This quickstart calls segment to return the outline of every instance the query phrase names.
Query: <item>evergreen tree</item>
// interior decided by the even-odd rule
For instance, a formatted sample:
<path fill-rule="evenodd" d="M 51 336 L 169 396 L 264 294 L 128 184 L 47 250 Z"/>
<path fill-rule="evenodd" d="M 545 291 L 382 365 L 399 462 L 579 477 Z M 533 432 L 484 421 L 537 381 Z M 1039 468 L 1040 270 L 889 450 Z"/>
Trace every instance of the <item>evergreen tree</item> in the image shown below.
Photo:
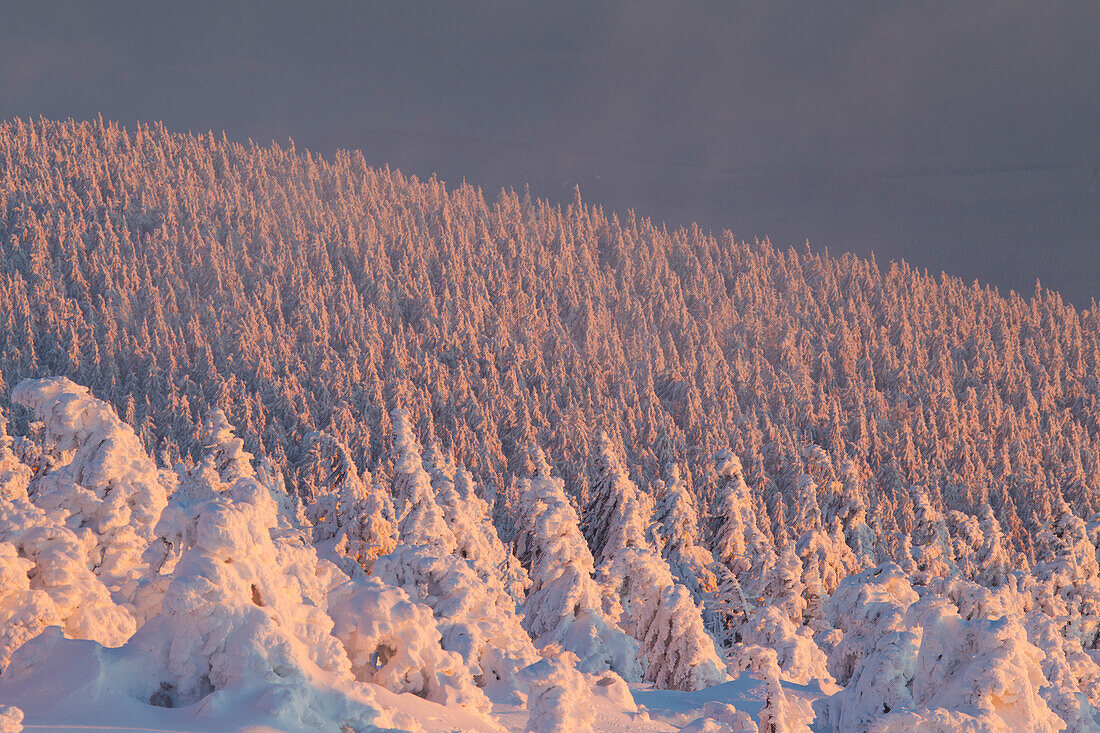
<path fill-rule="evenodd" d="M 551 475 L 551 470 L 542 451 L 536 448 L 532 452 L 533 476 L 520 480 L 520 531 L 516 538 L 517 555 L 529 568 L 532 585 L 523 606 L 523 624 L 539 646 L 554 644 L 578 656 L 581 670 L 593 673 L 610 668 L 629 680 L 641 680 L 641 670 L 637 662 L 638 644 L 617 627 L 618 619 L 605 613 L 600 589 L 593 578 L 594 565 L 591 553 L 580 532 L 576 512 L 564 493 L 564 481 Z"/>

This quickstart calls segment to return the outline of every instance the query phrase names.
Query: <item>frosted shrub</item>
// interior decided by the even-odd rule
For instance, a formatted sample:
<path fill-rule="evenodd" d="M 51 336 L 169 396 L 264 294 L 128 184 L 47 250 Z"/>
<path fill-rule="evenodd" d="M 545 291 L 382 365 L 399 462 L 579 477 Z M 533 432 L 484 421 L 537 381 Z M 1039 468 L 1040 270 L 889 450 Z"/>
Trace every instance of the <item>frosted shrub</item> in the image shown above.
<path fill-rule="evenodd" d="M 592 679 L 576 670 L 577 657 L 567 652 L 546 657 L 523 670 L 522 676 L 528 690 L 528 722 L 526 730 L 530 733 L 591 733 L 594 714 L 591 687 Z"/>
<path fill-rule="evenodd" d="M 833 685 L 833 680 L 827 669 L 827 657 L 816 644 L 808 627 L 795 625 L 780 609 L 773 606 L 766 606 L 755 612 L 739 630 L 744 644 L 769 648 L 775 651 L 783 680 L 797 684 L 810 684 L 812 680 L 818 680 L 827 687 Z"/>
<path fill-rule="evenodd" d="M 681 733 L 758 733 L 757 723 L 746 713 L 738 710 L 733 705 L 716 701 L 709 701 L 702 708 L 703 716 L 693 721 L 681 729 Z"/>
<path fill-rule="evenodd" d="M 20 733 L 23 729 L 23 712 L 18 708 L 12 706 L 0 704 L 0 733 Z"/>
<path fill-rule="evenodd" d="M 328 611 L 334 622 L 333 634 L 341 641 L 349 657 L 353 674 L 359 680 L 380 685 L 395 692 L 410 692 L 440 704 L 466 707 L 487 713 L 490 702 L 475 685 L 461 656 L 441 648 L 441 636 L 430 608 L 412 601 L 404 591 L 385 584 L 376 578 L 363 578 L 339 586 L 330 593 Z"/>

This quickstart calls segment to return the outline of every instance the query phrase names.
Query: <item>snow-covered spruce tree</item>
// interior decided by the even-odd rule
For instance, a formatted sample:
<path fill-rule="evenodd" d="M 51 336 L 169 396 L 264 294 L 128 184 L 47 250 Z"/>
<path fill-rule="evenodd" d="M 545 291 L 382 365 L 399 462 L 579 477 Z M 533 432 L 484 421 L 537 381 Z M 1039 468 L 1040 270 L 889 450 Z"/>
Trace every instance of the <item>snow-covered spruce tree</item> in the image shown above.
<path fill-rule="evenodd" d="M 399 526 L 399 540 L 402 544 L 412 546 L 431 546 L 449 554 L 456 552 L 458 541 L 444 517 L 435 495 L 430 476 L 425 469 L 422 457 L 422 448 L 414 432 L 406 410 L 394 409 L 390 415 L 393 428 L 394 495 Z"/>
<path fill-rule="evenodd" d="M 765 589 L 777 563 L 776 548 L 758 526 L 749 488 L 745 480 L 740 460 L 727 449 L 716 452 L 714 463 L 718 484 L 711 511 L 711 545 L 715 562 L 712 567 L 718 581 L 718 590 L 707 605 L 708 625 L 724 647 L 733 645 L 737 638 L 737 628 L 760 604 L 780 602 L 778 598 L 765 598 Z"/>
<path fill-rule="evenodd" d="M 843 689 L 815 705 L 819 727 L 826 731 L 841 733 L 865 733 L 884 711 L 913 707 L 913 698 L 910 686 L 916 672 L 916 661 L 920 643 L 920 632 L 909 627 L 905 614 L 918 597 L 904 572 L 895 563 L 887 563 L 844 579 L 834 592 L 827 609 L 829 623 L 844 634 L 829 657 L 829 670 Z"/>
<path fill-rule="evenodd" d="M 0 572 L 4 577 L 0 598 L 0 670 L 6 665 L 13 650 L 49 625 L 59 625 L 67 636 L 118 647 L 136 630 L 134 594 L 137 579 L 145 570 L 140 555 L 145 550 L 148 517 L 157 512 L 165 494 L 164 479 L 144 452 L 130 428 L 122 424 L 109 406 L 90 397 L 85 389 L 64 378 L 22 382 L 16 393 L 42 420 L 43 445 L 32 447 L 44 472 L 31 483 L 31 469 L 15 457 L 5 425 L 0 434 Z"/>
<path fill-rule="evenodd" d="M 946 512 L 946 523 L 949 535 L 948 539 L 951 546 L 951 554 L 955 561 L 956 574 L 959 578 L 973 579 L 977 573 L 974 563 L 977 553 L 977 548 L 983 543 L 980 534 L 980 524 L 976 517 L 954 510 Z"/>
<path fill-rule="evenodd" d="M 213 410 L 205 419 L 202 439 L 207 452 L 190 468 L 182 463 L 176 465 L 176 486 L 155 527 L 156 539 L 148 548 L 143 558 L 153 572 L 141 579 L 135 597 L 135 615 L 140 625 L 160 611 L 160 605 L 171 581 L 175 567 L 185 551 L 195 545 L 200 514 L 212 499 L 231 497 L 232 486 L 241 478 L 253 479 L 266 489 L 276 507 L 277 524 L 271 536 L 277 555 L 273 562 L 310 574 L 317 563 L 316 555 L 304 534 L 305 518 L 297 501 L 286 492 L 280 470 L 271 466 L 267 457 L 262 457 L 257 468 L 253 455 L 243 449 L 243 441 L 235 436 L 233 428 L 221 410 Z M 310 584 L 311 600 L 317 602 L 324 592 L 314 583 Z"/>
<path fill-rule="evenodd" d="M 1027 591 L 1039 610 L 1056 619 L 1063 625 L 1065 635 L 1077 638 L 1085 649 L 1100 649 L 1100 565 L 1097 548 L 1091 543 L 1086 524 L 1063 502 L 1053 527 L 1040 532 L 1037 541 L 1039 559 L 1028 581 Z"/>
<path fill-rule="evenodd" d="M 1005 585 L 1008 581 L 1008 575 L 1014 567 L 1022 569 L 1019 557 L 1015 563 L 1005 544 L 1005 538 L 1000 525 L 989 505 L 985 504 L 980 508 L 979 523 L 980 544 L 971 563 L 975 573 L 973 580 L 983 587 L 996 588 Z"/>
<path fill-rule="evenodd" d="M 340 528 L 353 514 L 353 505 L 362 499 L 365 492 L 364 482 L 346 447 L 340 444 L 338 440 L 321 431 L 316 431 L 305 436 L 303 454 L 294 471 L 298 494 L 304 497 L 304 514 L 311 528 L 314 543 L 335 538 Z"/>
<path fill-rule="evenodd" d="M 742 597 L 753 607 L 762 602 L 762 592 L 776 560 L 776 549 L 770 540 L 758 527 L 749 488 L 744 478 L 742 466 L 738 458 L 726 449 L 715 455 L 715 468 L 719 482 L 713 508 L 712 548 L 715 560 L 729 570 L 736 580 Z M 725 591 L 719 594 L 724 606 L 732 610 L 740 610 L 740 598 L 728 596 L 731 584 L 727 581 Z M 733 624 L 733 618 L 727 618 L 726 628 Z"/>
<path fill-rule="evenodd" d="M 25 499 L 0 494 L 0 673 L 6 667 L 13 651 L 48 626 L 58 625 L 69 638 L 90 639 L 106 646 L 117 646 L 125 642 L 137 628 L 132 605 L 117 603 L 108 587 L 88 568 L 88 542 L 66 526 L 59 512 L 45 512 Z M 12 491 L 16 482 L 8 481 L 3 490 Z M 0 458 L 8 469 L 13 468 L 9 462 Z"/>
<path fill-rule="evenodd" d="M 0 620 L 0 673 L 6 668 L 12 652 L 17 649 L 47 626 L 61 623 L 61 619 L 56 605 L 44 590 L 30 587 L 29 574 L 34 572 L 35 563 L 21 555 L 15 546 L 6 542 L 0 542 Z"/>
<path fill-rule="evenodd" d="M 556 644 L 579 657 L 579 669 L 592 674 L 610 668 L 632 682 L 641 679 L 637 642 L 618 628 L 617 619 L 608 615 L 603 607 L 600 587 L 593 578 L 594 565 L 591 553 L 580 531 L 576 512 L 565 494 L 563 480 L 551 475 L 551 470 L 541 449 L 531 448 L 534 475 L 519 479 L 520 498 L 516 542 L 518 558 L 527 565 L 532 584 L 522 607 L 522 623 L 540 647 Z"/>
<path fill-rule="evenodd" d="M 847 544 L 863 569 L 877 564 L 878 550 L 876 546 L 878 540 L 875 530 L 869 523 L 869 513 L 867 489 L 870 471 L 864 462 L 851 459 L 842 461 L 836 476 L 836 481 L 831 484 L 833 490 L 828 492 L 823 502 L 823 516 L 830 521 L 835 518 L 838 522 Z"/>
<path fill-rule="evenodd" d="M 39 380 L 23 380 L 12 392 L 12 401 L 32 410 L 43 425 L 43 454 L 49 457 L 49 469 L 35 478 L 31 487 L 36 505 L 48 512 L 60 512 L 67 527 L 74 530 L 88 529 L 96 544 L 88 550 L 88 563 L 99 578 L 124 602 L 131 600 L 139 578 L 147 571 L 140 558 L 154 538 L 154 528 L 167 501 L 166 477 L 146 453 L 131 427 L 121 422 L 112 407 L 92 397 L 88 390 L 61 376 Z"/>
<path fill-rule="evenodd" d="M 913 702 L 909 710 L 893 707 L 888 711 L 880 711 L 874 730 L 928 730 L 944 709 L 954 714 L 957 728 L 980 730 L 1027 730 L 1039 733 L 1053 733 L 1064 729 L 1065 722 L 1057 717 L 1040 694 L 1047 681 L 1041 670 L 1042 652 L 1028 642 L 1023 627 L 1011 617 L 965 620 L 951 603 L 941 598 L 926 598 L 911 607 L 908 614 L 910 624 L 921 630 L 920 650 L 917 656 L 912 688 Z M 924 717 L 930 714 L 932 721 L 925 723 Z"/>
<path fill-rule="evenodd" d="M 665 468 L 666 479 L 657 484 L 658 497 L 655 517 L 662 542 L 662 552 L 677 580 L 691 592 L 697 603 L 702 603 L 718 590 L 718 580 L 712 568 L 714 559 L 701 540 L 699 532 L 699 510 L 695 497 L 683 476 L 679 464 L 670 463 Z"/>
<path fill-rule="evenodd" d="M 791 513 L 790 517 L 793 533 L 796 537 L 823 527 L 824 518 L 819 497 L 818 486 L 812 475 L 806 474 L 801 474 L 793 479 L 793 493 L 790 505 Z"/>
<path fill-rule="evenodd" d="M 13 501 L 17 500 L 28 501 L 27 490 L 33 474 L 31 467 L 19 460 L 12 449 L 14 442 L 8 431 L 8 422 L 7 415 L 0 408 L 0 499 Z"/>
<path fill-rule="evenodd" d="M 202 445 L 214 469 L 225 484 L 232 484 L 240 477 L 256 478 L 256 471 L 252 463 L 253 455 L 245 450 L 243 440 L 238 437 L 223 410 L 214 407 L 205 416 L 201 432 Z"/>
<path fill-rule="evenodd" d="M 915 515 L 913 531 L 910 535 L 912 546 L 910 551 L 917 568 L 913 580 L 916 585 L 930 585 L 938 578 L 948 577 L 957 571 L 956 564 L 946 517 L 934 505 L 927 489 L 922 486 L 913 486 L 910 490 Z"/>
<path fill-rule="evenodd" d="M 755 606 L 747 597 L 736 575 L 727 566 L 716 562 L 713 566 L 717 579 L 718 587 L 716 592 L 704 607 L 705 620 L 712 636 L 724 647 L 729 647 L 737 641 L 737 628 L 752 612 Z"/>
<path fill-rule="evenodd" d="M 616 477 L 608 483 L 608 493 L 604 505 L 612 508 L 605 534 L 604 561 L 598 570 L 598 577 L 622 604 L 621 624 L 639 643 L 645 679 L 664 689 L 697 690 L 724 682 L 727 678 L 724 664 L 705 628 L 701 612 L 688 591 L 674 580 L 668 564 L 651 545 L 652 501 L 635 487 L 623 471 L 614 471 Z M 610 444 L 601 440 L 602 464 L 615 466 Z"/>
<path fill-rule="evenodd" d="M 1066 723 L 1066 733 L 1100 733 L 1100 665 L 1094 655 L 1085 650 L 1078 639 L 1065 635 L 1062 623 L 1044 613 L 1029 613 L 1025 620 L 1028 641 L 1043 652 L 1041 671 L 1048 684 L 1040 689 L 1040 693 L 1054 712 Z"/>
<path fill-rule="evenodd" d="M 505 546 L 493 525 L 491 506 L 477 494 L 472 475 L 461 465 L 456 466 L 450 458 L 444 456 L 436 442 L 430 446 L 424 461 L 430 475 L 437 502 L 442 510 L 444 518 L 456 537 L 458 554 L 470 564 L 484 582 L 498 584 L 502 582 L 504 590 L 518 603 L 522 601 L 530 582 L 524 569 L 512 552 Z"/>
<path fill-rule="evenodd" d="M 513 699 L 519 690 L 517 672 L 538 659 L 530 638 L 521 626 L 514 599 L 506 592 L 501 577 L 490 583 L 483 582 L 467 560 L 457 555 L 458 540 L 445 519 L 422 461 L 421 447 L 403 410 L 395 409 L 391 415 L 394 431 L 394 480 L 399 516 L 399 544 L 394 551 L 376 560 L 372 573 L 386 582 L 406 590 L 412 598 L 431 607 L 442 635 L 443 648 L 458 653 L 472 673 L 476 682 L 492 696 Z"/>
<path fill-rule="evenodd" d="M 160 699 L 175 705 L 190 703 L 220 687 L 245 682 L 248 675 L 283 663 L 296 664 L 282 656 L 296 652 L 307 658 L 308 654 L 280 636 L 293 633 L 294 613 L 284 619 L 289 607 L 302 600 L 286 587 L 287 581 L 273 561 L 276 554 L 270 534 L 277 521 L 275 504 L 253 478 L 243 477 L 194 508 L 193 531 L 185 533 L 188 541 L 172 571 L 160 611 L 147 623 L 132 642 L 147 651 L 156 664 L 162 665 Z M 234 627 L 240 624 L 254 625 L 267 643 L 237 659 L 232 644 Z M 330 641 L 327 647 L 319 644 L 314 653 L 323 655 L 334 650 Z M 266 650 L 273 650 L 277 656 L 271 662 L 263 657 Z M 332 624 L 318 623 L 322 634 Z M 203 593 L 205 587 L 217 593 Z"/>
<path fill-rule="evenodd" d="M 11 653 L 47 625 L 61 623 L 59 609 L 44 589 L 30 587 L 36 563 L 27 557 L 10 540 L 15 539 L 14 531 L 30 528 L 25 525 L 28 520 L 45 518 L 28 501 L 27 490 L 31 476 L 31 469 L 17 459 L 11 449 L 12 440 L 8 433 L 6 416 L 0 411 L 0 674 L 7 665 Z"/>
<path fill-rule="evenodd" d="M 624 612 L 628 620 L 634 620 L 643 658 L 648 662 L 644 677 L 660 689 L 697 690 L 726 682 L 725 664 L 705 630 L 700 611 L 685 588 L 665 576 L 666 566 L 647 563 L 641 573 L 637 559 L 627 560 L 636 582 L 657 581 L 659 590 L 652 592 L 637 592 Z"/>
<path fill-rule="evenodd" d="M 793 547 L 789 546 L 777 554 L 777 560 L 766 579 L 762 593 L 765 607 L 779 608 L 794 624 L 802 625 L 805 619 L 806 603 L 803 581 L 803 566 Z"/>
<path fill-rule="evenodd" d="M 800 536 L 795 546 L 795 551 L 801 560 L 803 571 L 802 577 L 803 593 L 805 601 L 804 622 L 816 631 L 821 631 L 827 628 L 825 608 L 829 597 L 842 580 L 860 567 L 860 563 L 846 543 L 838 523 L 834 522 L 830 533 L 821 529 L 809 529 Z"/>
<path fill-rule="evenodd" d="M 811 712 L 789 699 L 780 682 L 780 669 L 773 649 L 756 648 L 755 675 L 764 682 L 764 701 L 759 713 L 758 722 L 758 733 L 810 733 L 809 724 L 814 717 Z"/>
<path fill-rule="evenodd" d="M 369 570 L 378 556 L 389 553 L 395 548 L 397 531 L 392 500 L 389 493 L 373 485 L 370 475 L 361 476 L 349 451 L 343 443 L 322 431 L 307 436 L 306 457 L 298 467 L 299 493 L 306 491 L 311 498 L 304 506 L 305 518 L 312 527 L 312 538 L 315 545 L 334 558 L 345 572 L 354 575 Z"/>
<path fill-rule="evenodd" d="M 252 454 L 244 449 L 244 441 L 236 435 L 234 428 L 221 408 L 212 408 L 205 416 L 199 438 L 203 453 L 201 461 L 204 471 L 213 471 L 224 485 L 230 485 L 241 477 L 254 478 L 269 490 L 279 509 L 279 525 L 282 530 L 296 531 L 305 521 L 299 496 L 288 492 L 282 470 L 266 454 L 257 462 Z"/>
<path fill-rule="evenodd" d="M 134 613 L 139 626 L 160 611 L 160 605 L 172 579 L 172 573 L 184 552 L 195 544 L 199 514 L 209 501 L 226 493 L 231 486 L 223 482 L 215 469 L 212 456 L 208 454 L 193 466 L 188 467 L 181 463 L 176 466 L 178 481 L 155 527 L 155 538 L 142 557 L 151 571 L 140 580 L 134 599 Z"/>
<path fill-rule="evenodd" d="M 590 499 L 584 513 L 584 534 L 597 565 L 603 564 L 606 556 L 606 550 L 612 535 L 618 528 L 617 522 L 624 514 L 623 501 L 634 499 L 645 505 L 652 505 L 652 499 L 646 495 L 641 495 L 625 468 L 620 450 L 605 432 L 601 432 L 598 438 L 596 449 L 592 459 L 594 477 L 589 491 Z M 653 533 L 649 525 L 642 528 L 645 533 Z M 651 507 L 646 515 L 651 514 Z"/>
<path fill-rule="evenodd" d="M 782 610 L 774 606 L 763 606 L 755 611 L 738 630 L 742 644 L 771 650 L 775 652 L 781 678 L 785 681 L 805 685 L 817 679 L 824 689 L 834 686 L 834 681 L 827 668 L 827 658 L 815 642 L 810 627 L 796 625 Z"/>

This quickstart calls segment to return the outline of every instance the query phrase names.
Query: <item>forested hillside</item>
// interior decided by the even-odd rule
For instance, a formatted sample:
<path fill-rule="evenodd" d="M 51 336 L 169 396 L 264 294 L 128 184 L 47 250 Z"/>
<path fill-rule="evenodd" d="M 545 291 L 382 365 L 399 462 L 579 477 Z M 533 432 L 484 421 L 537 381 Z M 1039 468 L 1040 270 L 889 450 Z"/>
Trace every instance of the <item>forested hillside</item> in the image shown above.
<path fill-rule="evenodd" d="M 167 584 L 190 553 L 224 551 L 194 539 L 204 511 L 239 512 L 254 535 L 293 531 L 355 583 L 338 594 L 302 580 L 278 613 L 308 626 L 296 604 L 323 608 L 345 651 L 310 651 L 313 667 L 480 712 L 534 684 L 577 690 L 605 670 L 664 689 L 701 690 L 743 671 L 765 681 L 772 706 L 760 712 L 761 730 L 797 730 L 809 708 L 783 702 L 779 683 L 821 685 L 816 724 L 822 730 L 903 730 L 912 725 L 1010 724 L 1041 719 L 1048 729 L 1098 730 L 1093 705 L 1100 704 L 1100 421 L 1100 316 L 1039 287 L 1028 297 L 889 264 L 681 229 L 575 202 L 563 207 L 508 190 L 495 195 L 370 167 L 360 153 L 339 152 L 330 160 L 306 152 L 169 132 L 160 126 L 16 120 L 0 125 L 0 390 L 15 439 L 0 440 L 11 500 L 34 522 L 87 526 L 87 512 L 62 487 L 86 482 L 70 451 L 95 442 L 59 417 L 78 395 L 117 432 L 131 425 L 149 487 L 127 489 L 142 523 L 123 540 L 106 518 L 83 587 L 116 617 L 109 632 L 85 632 L 68 607 L 52 613 L 69 635 L 127 649 L 187 624 Z M 376 638 L 414 628 L 416 612 L 435 616 L 421 663 L 433 681 L 402 690 L 353 639 L 366 634 L 363 607 L 391 610 L 430 587 Z M 219 685 L 172 668 L 162 702 L 191 703 Z M 477 609 L 456 610 L 433 594 L 447 586 L 489 588 Z M 11 521 L 0 524 L 0 550 L 12 543 L 12 562 L 41 562 Z M 0 643 L 0 666 L 32 633 Z M 66 382 L 20 383 L 65 375 L 118 413 Z M 570 651 L 572 662 L 540 654 L 549 643 Z M 294 564 L 276 538 L 283 568 Z"/>
<path fill-rule="evenodd" d="M 790 500 L 800 475 L 818 471 L 805 448 L 817 444 L 844 477 L 844 494 L 864 499 L 883 536 L 912 530 L 911 485 L 925 486 L 935 507 L 973 512 L 990 502 L 1019 550 L 1064 499 L 1085 517 L 1100 509 L 1099 314 L 1065 305 L 1057 294 L 1037 289 L 1031 299 L 891 265 L 736 241 L 692 229 L 671 232 L 628 214 L 624 220 L 579 202 L 563 208 L 508 191 L 495 196 L 370 168 L 359 153 L 340 153 L 331 161 L 290 149 L 238 145 L 208 136 L 172 135 L 160 127 L 18 121 L 0 126 L 0 309 L 3 313 L 1 366 L 6 383 L 30 376 L 66 374 L 116 405 L 155 455 L 197 457 L 196 427 L 211 406 L 223 409 L 249 446 L 295 464 L 303 437 L 320 429 L 346 442 L 359 465 L 388 475 L 389 407 L 407 408 L 425 441 L 437 439 L 480 479 L 506 492 L 523 445 L 538 442 L 567 479 L 567 491 L 585 500 L 597 433 L 606 429 L 625 450 L 632 474 L 648 483 L 669 460 L 688 466 L 695 489 L 708 499 L 715 483 L 710 457 L 728 447 L 741 458 L 757 501 Z"/>

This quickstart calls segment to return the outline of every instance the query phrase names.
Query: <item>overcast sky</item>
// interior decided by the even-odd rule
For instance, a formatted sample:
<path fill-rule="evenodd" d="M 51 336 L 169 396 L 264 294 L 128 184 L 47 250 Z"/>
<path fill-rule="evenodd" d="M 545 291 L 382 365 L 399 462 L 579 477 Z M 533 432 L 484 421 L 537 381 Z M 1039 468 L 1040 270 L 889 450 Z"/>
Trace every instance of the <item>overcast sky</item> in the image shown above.
<path fill-rule="evenodd" d="M 533 194 L 567 202 L 576 183 L 585 200 L 679 224 L 692 221 L 748 239 L 767 236 L 775 243 L 875 255 L 1031 293 L 1036 277 L 1085 308 L 1100 288 L 1100 1 L 960 2 L 648 3 L 626 0 L 612 3 L 304 3 L 295 7 L 279 3 L 0 3 L 0 118 L 27 116 L 161 120 L 174 130 L 224 131 L 232 138 L 295 143 L 326 154 L 338 148 L 361 148 L 369 161 L 495 189 L 529 183 Z"/>

